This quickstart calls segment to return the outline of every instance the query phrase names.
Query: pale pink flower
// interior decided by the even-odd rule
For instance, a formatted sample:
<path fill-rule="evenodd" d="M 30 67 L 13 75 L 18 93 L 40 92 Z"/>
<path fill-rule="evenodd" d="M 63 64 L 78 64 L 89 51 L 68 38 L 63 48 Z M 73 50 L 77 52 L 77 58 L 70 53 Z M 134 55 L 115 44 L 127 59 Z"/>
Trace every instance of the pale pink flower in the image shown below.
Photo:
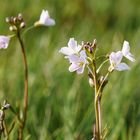
<path fill-rule="evenodd" d="M 84 69 L 87 63 L 86 56 L 87 58 L 85 51 L 83 50 L 81 51 L 79 56 L 77 55 L 73 55 L 75 54 L 68 56 L 68 58 L 71 64 L 69 68 L 69 71 L 72 72 L 76 71 L 78 75 L 79 74 L 82 74 L 84 71 Z"/>
<path fill-rule="evenodd" d="M 68 58 L 66 57 L 74 54 L 77 54 L 77 56 L 80 51 L 82 47 L 80 44 L 79 46 L 77 42 L 74 38 L 70 38 L 68 44 L 68 46 L 64 47 L 63 47 L 58 51 L 61 53 L 67 56 L 65 57 Z"/>
<path fill-rule="evenodd" d="M 122 52 L 120 51 L 116 52 L 117 53 L 113 52 L 112 52 L 109 57 L 110 63 L 111 64 L 109 68 L 109 71 L 111 71 L 115 70 L 120 71 L 128 70 L 131 68 L 125 63 L 121 63 L 123 56 Z"/>
<path fill-rule="evenodd" d="M 0 49 L 6 49 L 8 47 L 10 39 L 10 37 L 2 35 L 0 35 Z"/>
<path fill-rule="evenodd" d="M 36 26 L 42 25 L 47 26 L 51 26 L 55 25 L 55 20 L 51 18 L 50 17 L 49 12 L 46 10 L 47 11 L 43 10 L 42 9 L 42 13 L 41 13 L 39 21 L 36 22 L 35 25 Z"/>
<path fill-rule="evenodd" d="M 125 41 L 124 40 L 122 51 L 123 56 L 130 60 L 130 61 L 134 62 L 135 60 L 134 56 L 130 53 L 130 47 L 129 42 Z"/>

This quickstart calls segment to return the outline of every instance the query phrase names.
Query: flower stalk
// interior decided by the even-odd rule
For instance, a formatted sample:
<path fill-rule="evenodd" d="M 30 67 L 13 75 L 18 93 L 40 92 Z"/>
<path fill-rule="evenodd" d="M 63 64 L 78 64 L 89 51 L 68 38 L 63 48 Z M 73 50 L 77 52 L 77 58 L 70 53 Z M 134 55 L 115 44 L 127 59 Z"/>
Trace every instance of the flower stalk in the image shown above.
<path fill-rule="evenodd" d="M 24 81 L 24 105 L 23 116 L 23 120 L 21 120 L 21 124 L 19 130 L 18 139 L 21 140 L 22 140 L 23 136 L 23 130 L 26 124 L 27 113 L 28 105 L 28 68 L 26 55 L 23 41 L 20 34 L 20 31 L 17 31 L 17 37 L 19 41 L 21 48 L 23 60 L 24 66 L 24 76 L 25 74 Z"/>
<path fill-rule="evenodd" d="M 92 68 L 94 76 L 95 88 L 95 94 L 94 101 L 95 115 L 96 120 L 95 125 L 95 135 L 94 133 L 95 139 L 100 140 L 102 139 L 100 139 L 101 137 L 101 108 L 100 103 L 101 99 L 98 95 L 99 90 L 99 86 L 97 74 L 96 69 L 96 64 L 94 60 L 93 61 L 93 70 Z"/>
<path fill-rule="evenodd" d="M 23 131 L 25 127 L 27 118 L 28 102 L 28 67 L 27 60 L 24 43 L 22 38 L 27 32 L 34 28 L 38 26 L 51 26 L 55 25 L 55 21 L 52 17 L 51 19 L 49 13 L 47 10 L 42 10 L 42 12 L 38 21 L 34 23 L 34 25 L 28 28 L 22 32 L 22 31 L 26 26 L 26 24 L 21 13 L 20 13 L 16 16 L 8 17 L 7 16 L 6 21 L 9 25 L 9 30 L 15 34 L 4 36 L 6 35 L 0 35 L 0 49 L 7 49 L 9 45 L 11 38 L 16 36 L 18 40 L 21 47 L 22 56 L 23 60 L 24 70 L 24 93 L 23 106 L 22 113 L 20 116 L 20 111 L 16 112 L 11 106 L 10 108 L 13 113 L 14 113 L 15 117 L 18 122 L 19 126 L 18 133 L 18 140 L 22 140 L 23 138 Z M 10 129 L 6 129 L 6 125 L 2 124 L 4 123 L 4 111 L 2 110 L 9 108 L 8 104 L 5 105 L 3 109 L 0 109 L 0 137 L 1 135 L 1 131 L 2 133 L 4 129 L 4 134 L 8 137 L 10 133 L 14 127 L 16 121 L 14 120 L 11 125 Z"/>

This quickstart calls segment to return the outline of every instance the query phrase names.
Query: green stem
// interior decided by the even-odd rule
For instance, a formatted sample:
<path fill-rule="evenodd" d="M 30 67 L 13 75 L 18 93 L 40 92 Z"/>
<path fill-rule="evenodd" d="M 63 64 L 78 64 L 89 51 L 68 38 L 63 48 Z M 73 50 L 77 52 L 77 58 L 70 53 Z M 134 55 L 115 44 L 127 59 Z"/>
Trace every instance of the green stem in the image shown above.
<path fill-rule="evenodd" d="M 95 87 L 95 94 L 96 92 L 95 97 L 95 105 L 96 119 L 96 123 L 97 127 L 96 128 L 96 132 L 97 140 L 101 140 L 102 138 L 102 133 L 101 135 L 102 129 L 102 123 L 101 118 L 102 120 L 101 115 L 101 96 L 100 92 L 101 94 L 101 89 L 103 84 L 107 78 L 109 74 L 109 71 L 104 78 L 101 84 L 100 83 L 100 87 L 99 85 L 97 91 Z"/>
<path fill-rule="evenodd" d="M 10 134 L 14 128 L 16 121 L 16 117 L 15 117 L 10 126 L 9 130 L 8 131 L 9 136 Z"/>
<path fill-rule="evenodd" d="M 19 135 L 19 140 L 22 140 L 23 136 L 23 130 L 25 126 L 26 122 L 27 115 L 28 103 L 28 67 L 27 62 L 26 55 L 24 47 L 24 44 L 22 40 L 20 35 L 20 31 L 17 31 L 17 35 L 21 48 L 23 58 L 24 68 L 25 75 L 24 84 L 24 105 L 23 120 L 21 126 L 20 124 Z"/>
<path fill-rule="evenodd" d="M 99 67 L 96 72 L 99 73 L 100 70 L 105 63 L 108 62 L 109 59 L 107 59 L 104 61 L 103 62 Z"/>
<path fill-rule="evenodd" d="M 102 133 L 101 135 L 102 131 L 102 122 L 101 118 L 102 120 L 101 115 L 101 99 L 99 98 L 97 102 L 98 102 L 98 106 L 99 118 L 99 124 L 100 136 L 100 140 L 102 136 L 101 137 Z"/>
<path fill-rule="evenodd" d="M 100 105 L 99 98 L 95 98 L 97 97 L 96 94 L 97 96 L 99 86 L 98 81 L 96 70 L 96 65 L 94 60 L 93 63 L 93 72 L 94 76 L 95 88 L 95 96 L 94 101 L 95 105 L 94 103 L 95 113 L 96 119 L 95 128 L 96 128 L 95 132 L 95 136 L 97 140 L 102 140 L 100 139 L 101 137 L 101 115 L 100 110 L 101 112 L 100 107 Z"/>
<path fill-rule="evenodd" d="M 5 134 L 5 139 L 8 140 L 9 140 L 9 135 L 7 127 L 5 121 L 3 119 L 3 123 Z"/>
<path fill-rule="evenodd" d="M 34 28 L 35 28 L 35 26 L 31 26 L 27 28 L 27 29 L 23 31 L 22 35 L 23 37 L 26 33 Z"/>
<path fill-rule="evenodd" d="M 98 98 L 101 91 L 102 86 L 107 78 L 110 72 L 108 72 L 105 76 L 98 89 L 96 96 L 96 98 Z"/>

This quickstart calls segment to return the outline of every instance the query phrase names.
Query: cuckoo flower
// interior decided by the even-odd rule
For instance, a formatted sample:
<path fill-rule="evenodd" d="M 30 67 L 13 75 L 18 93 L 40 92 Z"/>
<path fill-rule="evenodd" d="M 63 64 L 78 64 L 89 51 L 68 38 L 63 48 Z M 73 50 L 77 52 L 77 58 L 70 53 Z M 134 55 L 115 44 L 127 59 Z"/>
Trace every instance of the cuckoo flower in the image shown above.
<path fill-rule="evenodd" d="M 10 39 L 10 37 L 6 36 L 0 35 L 0 49 L 6 49 L 8 47 Z"/>
<path fill-rule="evenodd" d="M 36 26 L 42 25 L 47 26 L 51 26 L 55 25 L 55 20 L 51 18 L 50 17 L 49 12 L 46 10 L 47 11 L 43 10 L 42 9 L 42 13 L 41 13 L 39 21 L 36 22 L 35 25 Z"/>
<path fill-rule="evenodd" d="M 122 51 L 123 56 L 130 60 L 130 61 L 134 62 L 135 60 L 134 56 L 130 53 L 130 49 L 129 42 L 125 41 L 124 40 Z"/>
<path fill-rule="evenodd" d="M 69 68 L 69 71 L 72 72 L 76 71 L 78 75 L 79 74 L 82 74 L 84 71 L 85 66 L 87 63 L 86 56 L 87 58 L 85 51 L 83 50 L 81 51 L 79 56 L 75 55 L 72 55 L 68 56 L 68 58 L 71 64 Z"/>
<path fill-rule="evenodd" d="M 78 55 L 82 47 L 81 45 L 78 45 L 76 40 L 73 39 L 75 38 L 70 38 L 69 43 L 68 41 L 68 46 L 64 47 L 59 50 L 59 52 L 67 56 L 66 57 L 66 58 L 71 55 L 77 54 Z"/>
<path fill-rule="evenodd" d="M 123 57 L 123 55 L 121 51 L 117 51 L 119 52 L 114 53 L 116 52 L 112 52 L 109 57 L 110 63 L 111 64 L 109 68 L 109 71 L 117 70 L 120 71 L 129 70 L 130 69 L 128 65 L 125 63 L 121 63 L 121 61 Z"/>

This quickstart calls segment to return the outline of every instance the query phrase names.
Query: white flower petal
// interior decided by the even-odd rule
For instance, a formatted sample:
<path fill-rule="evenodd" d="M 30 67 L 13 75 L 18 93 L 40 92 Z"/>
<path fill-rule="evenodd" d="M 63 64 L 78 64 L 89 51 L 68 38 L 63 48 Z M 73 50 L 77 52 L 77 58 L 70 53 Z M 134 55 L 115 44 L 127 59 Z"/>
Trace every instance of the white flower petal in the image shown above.
<path fill-rule="evenodd" d="M 38 26 L 42 25 L 47 26 L 51 26 L 55 25 L 55 20 L 51 18 L 50 19 L 49 12 L 47 10 L 45 11 L 46 10 L 42 10 L 39 21 L 35 22 L 35 24 L 33 25 Z"/>
<path fill-rule="evenodd" d="M 75 53 L 77 53 L 81 50 L 82 46 L 77 44 L 77 42 L 74 38 L 70 38 L 69 42 L 68 43 L 68 47 L 73 49 Z"/>
<path fill-rule="evenodd" d="M 81 44 L 80 46 L 79 44 L 76 48 L 77 52 L 79 52 L 82 48 Z"/>
<path fill-rule="evenodd" d="M 70 63 L 72 63 L 69 68 L 70 73 L 71 72 L 76 71 L 78 75 L 79 74 L 81 74 L 85 71 L 84 70 L 86 63 L 86 59 L 78 56 L 76 55 L 71 55 L 67 57 L 69 59 Z"/>
<path fill-rule="evenodd" d="M 131 70 L 130 69 L 130 67 L 125 63 L 121 63 L 117 65 L 114 69 L 115 69 L 119 71 Z"/>
<path fill-rule="evenodd" d="M 77 71 L 75 70 L 79 69 L 79 66 L 74 63 L 72 63 L 69 68 L 69 71 L 72 72 Z"/>
<path fill-rule="evenodd" d="M 130 48 L 129 43 L 128 41 L 124 41 L 123 45 L 122 52 L 124 56 L 128 54 L 130 52 Z"/>
<path fill-rule="evenodd" d="M 40 16 L 39 22 L 41 23 L 45 23 L 45 20 L 49 18 L 50 17 L 48 11 L 46 10 L 47 11 L 43 10 L 42 11 L 42 12 Z"/>
<path fill-rule="evenodd" d="M 123 56 L 130 60 L 130 61 L 134 62 L 135 60 L 134 56 L 130 53 L 130 47 L 129 42 L 125 41 L 124 40 L 122 51 Z"/>
<path fill-rule="evenodd" d="M 10 39 L 10 37 L 6 36 L 0 35 L 0 49 L 6 49 L 8 47 Z"/>
<path fill-rule="evenodd" d="M 88 58 L 87 57 L 85 50 L 82 50 L 80 53 L 80 57 L 84 58 Z"/>
<path fill-rule="evenodd" d="M 131 61 L 134 62 L 136 61 L 133 55 L 129 52 L 125 57 Z"/>
<path fill-rule="evenodd" d="M 77 63 L 81 61 L 79 57 L 76 55 L 71 55 L 67 57 L 69 59 L 70 63 Z"/>
<path fill-rule="evenodd" d="M 84 72 L 85 64 L 83 66 L 78 69 L 77 70 L 77 74 L 82 74 Z"/>
<path fill-rule="evenodd" d="M 47 26 L 51 26 L 55 25 L 55 20 L 51 18 L 47 18 L 49 19 L 46 19 L 45 24 Z"/>
<path fill-rule="evenodd" d="M 65 55 L 71 55 L 75 52 L 70 48 L 66 47 L 64 47 L 60 49 L 59 52 Z"/>
<path fill-rule="evenodd" d="M 77 46 L 77 42 L 78 41 L 74 40 L 74 38 L 70 38 L 68 43 L 68 47 L 75 49 Z"/>
<path fill-rule="evenodd" d="M 64 55 L 68 55 L 64 57 L 68 58 L 69 55 L 77 55 L 79 57 L 80 54 L 79 53 L 82 47 L 79 45 L 77 45 L 77 41 L 75 40 L 74 40 L 74 38 L 70 38 L 68 44 L 68 46 L 66 47 L 61 48 L 59 52 L 63 53 Z"/>
<path fill-rule="evenodd" d="M 123 56 L 121 51 L 117 51 L 119 52 L 114 53 L 116 52 L 112 52 L 109 57 L 110 63 L 114 65 L 115 63 L 116 65 L 119 64 L 121 61 Z"/>

